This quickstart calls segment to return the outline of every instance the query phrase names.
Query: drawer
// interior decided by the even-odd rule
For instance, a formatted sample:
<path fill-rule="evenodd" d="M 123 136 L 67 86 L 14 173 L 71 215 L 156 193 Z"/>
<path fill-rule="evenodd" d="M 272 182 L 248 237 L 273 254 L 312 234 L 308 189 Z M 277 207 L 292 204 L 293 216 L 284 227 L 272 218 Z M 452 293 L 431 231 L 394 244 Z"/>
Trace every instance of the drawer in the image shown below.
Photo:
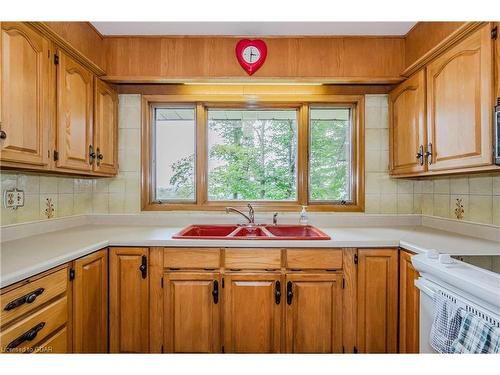
<path fill-rule="evenodd" d="M 57 296 L 66 292 L 68 283 L 68 279 L 67 268 L 65 268 L 29 282 L 16 288 L 4 293 L 0 296 L 1 306 L 1 325 L 3 326 L 22 315 L 31 311 Z"/>
<path fill-rule="evenodd" d="M 67 297 L 65 296 L 29 315 L 24 319 L 16 323 L 4 330 L 0 333 L 0 345 L 2 351 L 8 351 L 7 346 L 15 341 L 19 338 L 19 343 L 13 347 L 10 351 L 15 352 L 23 352 L 35 346 L 46 338 L 59 328 L 67 323 Z M 33 334 L 30 337 L 26 337 L 25 341 L 20 339 L 29 333 Z"/>
<path fill-rule="evenodd" d="M 169 248 L 165 248 L 164 253 L 164 268 L 185 268 L 208 269 L 215 269 L 220 267 L 220 249 L 215 249 L 185 248 L 179 249 Z"/>
<path fill-rule="evenodd" d="M 46 340 L 40 343 L 40 344 L 33 348 L 33 353 L 42 354 L 61 354 L 68 353 L 68 334 L 67 327 L 64 327 L 58 331 L 53 335 Z"/>
<path fill-rule="evenodd" d="M 226 249 L 225 254 L 225 268 L 230 270 L 233 269 L 281 269 L 281 249 L 243 249 L 245 248 L 238 249 L 234 249 Z"/>
<path fill-rule="evenodd" d="M 324 249 L 288 249 L 286 252 L 286 268 L 291 269 L 342 269 L 342 250 Z"/>

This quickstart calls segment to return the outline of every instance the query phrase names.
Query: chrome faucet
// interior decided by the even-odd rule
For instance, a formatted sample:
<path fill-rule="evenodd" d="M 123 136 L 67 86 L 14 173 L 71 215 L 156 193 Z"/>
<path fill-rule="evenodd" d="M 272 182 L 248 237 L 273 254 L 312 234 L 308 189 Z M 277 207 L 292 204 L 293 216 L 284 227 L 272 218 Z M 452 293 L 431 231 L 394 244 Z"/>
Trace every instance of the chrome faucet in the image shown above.
<path fill-rule="evenodd" d="M 277 225 L 278 223 L 278 212 L 275 212 L 273 215 L 273 225 Z"/>
<path fill-rule="evenodd" d="M 226 213 L 234 212 L 239 214 L 245 218 L 248 221 L 249 225 L 255 225 L 255 221 L 254 210 L 251 204 L 250 203 L 247 205 L 249 209 L 249 214 L 247 215 L 241 211 L 233 207 L 226 207 L 225 212 L 226 210 Z"/>

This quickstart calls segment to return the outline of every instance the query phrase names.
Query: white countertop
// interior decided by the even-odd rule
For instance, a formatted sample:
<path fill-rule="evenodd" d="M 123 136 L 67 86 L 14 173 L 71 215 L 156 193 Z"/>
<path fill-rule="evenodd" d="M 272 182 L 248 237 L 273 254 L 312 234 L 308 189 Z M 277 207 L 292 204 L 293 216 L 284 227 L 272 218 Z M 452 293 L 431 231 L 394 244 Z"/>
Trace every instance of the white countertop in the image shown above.
<path fill-rule="evenodd" d="M 32 236 L 1 243 L 0 258 L 0 287 L 4 287 L 107 246 L 184 247 L 260 247 L 264 248 L 275 247 L 328 247 L 332 248 L 353 247 L 363 248 L 372 247 L 395 247 L 399 246 L 417 253 L 421 253 L 432 250 L 453 255 L 500 255 L 500 246 L 498 242 L 489 241 L 421 226 L 377 227 L 359 227 L 319 228 L 333 238 L 328 241 L 313 240 L 305 241 L 257 240 L 194 240 L 172 239 L 172 235 L 182 228 L 160 226 L 100 225 L 83 225 L 67 229 Z"/>

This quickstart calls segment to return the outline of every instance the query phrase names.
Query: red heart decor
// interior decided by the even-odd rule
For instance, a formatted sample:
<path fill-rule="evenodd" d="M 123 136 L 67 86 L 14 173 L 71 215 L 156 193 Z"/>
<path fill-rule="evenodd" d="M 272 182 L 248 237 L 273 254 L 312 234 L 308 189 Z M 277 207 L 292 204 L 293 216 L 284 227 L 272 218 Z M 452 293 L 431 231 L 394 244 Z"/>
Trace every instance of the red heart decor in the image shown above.
<path fill-rule="evenodd" d="M 251 75 L 257 71 L 263 64 L 267 56 L 267 47 L 264 41 L 258 39 L 254 40 L 246 39 L 242 39 L 237 43 L 235 51 L 239 63 L 248 74 Z M 243 55 L 246 48 L 251 46 L 254 47 L 260 52 L 260 56 L 256 61 L 250 62 L 246 61 Z"/>

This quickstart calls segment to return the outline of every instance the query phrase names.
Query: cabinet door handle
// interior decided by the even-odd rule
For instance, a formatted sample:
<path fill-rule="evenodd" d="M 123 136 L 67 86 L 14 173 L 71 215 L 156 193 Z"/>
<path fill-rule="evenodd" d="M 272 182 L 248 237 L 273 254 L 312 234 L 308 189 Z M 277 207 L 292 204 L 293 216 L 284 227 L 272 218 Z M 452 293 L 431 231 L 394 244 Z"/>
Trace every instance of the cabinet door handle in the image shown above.
<path fill-rule="evenodd" d="M 418 153 L 416 155 L 417 160 L 418 159 L 420 167 L 424 165 L 424 156 L 423 145 L 420 145 L 419 148 Z"/>
<path fill-rule="evenodd" d="M 288 281 L 287 284 L 287 304 L 290 305 L 292 304 L 293 294 L 293 286 L 291 281 Z"/>
<path fill-rule="evenodd" d="M 95 154 L 94 149 L 92 145 L 89 145 L 89 164 L 92 165 L 96 157 L 96 152 Z"/>
<path fill-rule="evenodd" d="M 140 272 L 141 270 L 142 278 L 145 279 L 146 279 L 147 275 L 147 258 L 144 254 L 141 258 L 141 264 L 139 268 Z"/>
<path fill-rule="evenodd" d="M 42 294 L 44 292 L 44 288 L 39 288 L 29 293 L 12 301 L 9 303 L 4 307 L 4 311 L 9 311 L 22 305 L 26 303 L 30 304 L 34 302 L 38 296 Z"/>
<path fill-rule="evenodd" d="M 429 166 L 430 165 L 432 164 L 433 146 L 431 142 L 429 143 L 428 144 L 427 151 L 426 151 L 425 155 L 427 158 Z"/>
<path fill-rule="evenodd" d="M 278 306 L 280 304 L 281 298 L 281 285 L 280 281 L 276 281 L 275 284 L 275 302 Z"/>
<path fill-rule="evenodd" d="M 218 303 L 219 295 L 219 284 L 217 280 L 216 279 L 213 283 L 213 288 L 212 293 L 214 305 Z"/>
<path fill-rule="evenodd" d="M 101 166 L 100 165 L 101 160 L 103 160 L 103 155 L 100 151 L 100 150 L 99 146 L 96 150 L 97 156 L 96 155 L 97 166 Z"/>
<path fill-rule="evenodd" d="M 39 331 L 45 326 L 45 322 L 41 322 L 20 336 L 18 337 L 7 345 L 6 350 L 8 352 L 22 344 L 23 342 L 27 341 L 31 341 L 35 339 Z"/>
<path fill-rule="evenodd" d="M 5 131 L 1 130 L 0 131 L 0 139 L 6 139 L 7 137 L 7 135 Z"/>

